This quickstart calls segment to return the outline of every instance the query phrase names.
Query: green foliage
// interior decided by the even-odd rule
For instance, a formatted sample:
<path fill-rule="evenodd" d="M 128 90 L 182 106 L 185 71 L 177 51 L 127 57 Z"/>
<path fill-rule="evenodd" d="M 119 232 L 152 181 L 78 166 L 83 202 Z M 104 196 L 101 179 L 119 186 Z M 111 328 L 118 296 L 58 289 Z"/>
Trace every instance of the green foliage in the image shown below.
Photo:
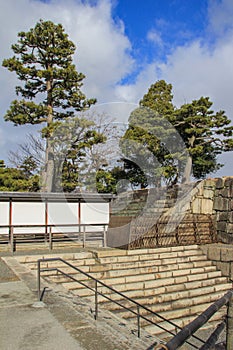
<path fill-rule="evenodd" d="M 4 166 L 0 166 L 0 191 L 9 191 L 30 192 L 34 192 L 39 190 L 39 177 L 36 175 L 28 177 L 27 176 L 22 170 L 14 168 L 8 168 Z M 4 164 L 3 160 L 0 164 Z"/>
<path fill-rule="evenodd" d="M 129 172 L 129 177 L 131 182 L 134 186 L 139 184 L 142 188 L 149 185 L 156 186 L 160 186 L 163 181 L 168 184 L 172 181 L 178 181 L 178 156 L 181 157 L 179 152 L 182 147 L 176 137 L 176 133 L 172 125 L 168 121 L 173 119 L 175 109 L 172 103 L 172 85 L 167 83 L 162 79 L 151 86 L 140 102 L 140 108 L 135 109 L 131 114 L 129 118 L 129 126 L 122 140 L 122 145 L 128 145 L 121 147 L 125 156 L 124 162 L 126 171 Z"/>
<path fill-rule="evenodd" d="M 172 90 L 172 86 L 171 84 L 167 84 L 164 80 L 160 80 L 153 84 L 152 84 L 148 91 L 143 97 L 143 98 L 139 103 L 140 107 L 145 107 L 150 109 L 154 111 L 160 115 L 162 117 L 166 117 L 170 119 L 174 110 L 174 106 L 172 102 L 173 98 Z"/>
<path fill-rule="evenodd" d="M 116 176 L 115 178 L 111 172 L 112 171 L 108 171 L 101 169 L 97 171 L 96 176 L 96 186 L 97 192 L 102 193 L 116 193 L 116 189 L 117 181 Z"/>
<path fill-rule="evenodd" d="M 209 173 L 217 171 L 223 164 L 218 163 L 217 156 L 224 152 L 233 150 L 233 141 L 232 137 L 233 133 L 233 127 L 230 126 L 231 120 L 226 116 L 224 111 L 219 111 L 214 113 L 211 109 L 213 103 L 209 100 L 209 97 L 202 97 L 198 100 L 194 100 L 190 103 L 182 105 L 175 113 L 174 125 L 180 134 L 183 140 L 192 160 L 193 174 L 196 178 L 203 178 Z M 190 173 L 185 174 L 186 178 L 190 178 Z"/>
<path fill-rule="evenodd" d="M 78 73 L 75 67 L 72 63 L 72 57 L 75 51 L 75 45 L 70 41 L 61 24 L 57 25 L 50 21 L 40 21 L 35 27 L 26 32 L 20 32 L 18 35 L 19 38 L 17 44 L 11 46 L 15 55 L 11 58 L 3 60 L 3 64 L 9 71 L 15 72 L 19 80 L 25 83 L 16 87 L 17 95 L 21 95 L 24 99 L 13 101 L 5 117 L 6 121 L 11 121 L 16 125 L 20 125 L 28 123 L 35 124 L 47 121 L 49 113 L 52 113 L 54 119 L 62 119 L 68 117 L 73 116 L 75 111 L 80 111 L 87 108 L 95 102 L 95 99 L 87 99 L 80 89 L 83 83 L 82 82 L 85 77 L 82 73 Z M 32 101 L 38 95 L 42 95 L 43 100 L 38 104 Z"/>
<path fill-rule="evenodd" d="M 32 156 L 28 156 L 27 158 L 26 156 L 22 163 L 20 167 L 20 168 L 26 177 L 28 179 L 34 175 L 37 171 L 37 165 L 35 161 Z"/>
<path fill-rule="evenodd" d="M 15 100 L 11 103 L 10 107 L 5 116 L 5 120 L 13 122 L 15 125 L 47 123 L 42 132 L 43 137 L 47 138 L 46 152 L 44 172 L 45 184 L 44 190 L 51 191 L 52 178 L 54 178 L 54 163 L 55 161 L 50 141 L 56 128 L 56 121 L 62 121 L 70 117 L 74 117 L 75 113 L 87 109 L 96 102 L 96 99 L 87 99 L 81 90 L 85 76 L 81 73 L 78 73 L 75 66 L 72 61 L 75 50 L 75 45 L 70 41 L 61 24 L 55 24 L 50 21 L 44 21 L 40 20 L 35 26 L 27 32 L 20 32 L 18 35 L 18 42 L 11 46 L 15 56 L 3 61 L 3 66 L 7 68 L 10 72 L 15 72 L 22 84 L 16 86 L 16 92 L 18 96 L 22 96 L 20 100 Z"/>
<path fill-rule="evenodd" d="M 121 142 L 121 146 L 126 159 L 123 159 L 125 165 L 125 169 L 132 184 L 137 184 L 143 187 L 147 185 L 159 185 L 163 182 L 169 185 L 174 184 L 180 180 L 184 182 L 190 181 L 191 174 L 197 179 L 205 177 L 209 173 L 217 171 L 222 165 L 218 161 L 218 155 L 224 152 L 233 150 L 233 128 L 230 124 L 231 120 L 226 116 L 224 111 L 219 111 L 215 113 L 211 110 L 212 104 L 208 97 L 202 97 L 199 99 L 183 105 L 179 108 L 175 108 L 172 102 L 173 97 L 171 84 L 167 84 L 163 79 L 151 85 L 151 86 L 140 102 L 140 107 L 131 113 L 129 120 L 129 126 Z"/>
<path fill-rule="evenodd" d="M 94 122 L 84 118 L 74 117 L 66 119 L 64 122 L 57 122 L 53 132 L 53 138 L 51 142 L 51 145 L 55 159 L 55 177 L 53 191 L 58 191 L 60 185 L 63 191 L 70 192 L 76 188 L 81 186 L 80 181 L 81 174 L 84 172 L 84 176 L 89 176 L 85 172 L 86 166 L 86 154 L 87 150 L 92 148 L 95 145 L 105 142 L 106 138 L 103 134 L 96 131 L 96 127 Z"/>
<path fill-rule="evenodd" d="M 118 166 L 116 166 L 109 170 L 99 169 L 96 174 L 96 186 L 97 192 L 102 193 L 110 193 L 117 194 L 118 192 L 125 191 L 127 190 L 127 186 L 124 186 L 123 179 L 127 180 L 127 176 L 125 170 Z"/>

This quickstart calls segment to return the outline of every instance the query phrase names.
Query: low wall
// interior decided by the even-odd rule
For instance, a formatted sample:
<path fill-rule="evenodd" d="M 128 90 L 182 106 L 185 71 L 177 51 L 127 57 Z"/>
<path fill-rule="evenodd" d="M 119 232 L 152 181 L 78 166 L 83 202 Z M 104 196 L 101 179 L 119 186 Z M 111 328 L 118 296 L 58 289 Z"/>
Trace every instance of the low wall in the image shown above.
<path fill-rule="evenodd" d="M 224 276 L 229 277 L 232 281 L 233 279 L 233 245 L 223 244 L 218 243 L 216 244 L 202 245 L 201 248 L 203 252 L 207 255 L 208 259 L 212 260 L 219 270 L 221 270 Z"/>

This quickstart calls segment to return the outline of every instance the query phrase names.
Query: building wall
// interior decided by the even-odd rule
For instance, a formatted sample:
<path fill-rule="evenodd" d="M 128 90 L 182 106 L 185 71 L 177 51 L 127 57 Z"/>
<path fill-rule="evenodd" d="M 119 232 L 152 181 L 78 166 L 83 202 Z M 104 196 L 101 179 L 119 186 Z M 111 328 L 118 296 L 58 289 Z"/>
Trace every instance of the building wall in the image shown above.
<path fill-rule="evenodd" d="M 8 197 L 6 193 L 3 197 L 0 193 L 0 229 L 0 233 L 6 233 L 8 229 L 1 227 L 1 226 L 8 225 L 42 225 L 49 224 L 53 225 L 72 224 L 84 224 L 93 225 L 93 228 L 89 227 L 90 231 L 95 229 L 94 224 L 108 224 L 109 220 L 110 202 L 110 197 L 105 201 L 98 197 L 95 198 L 92 196 L 90 201 L 79 198 L 76 200 L 74 196 L 71 197 L 66 200 L 62 196 L 61 199 L 50 196 L 44 200 L 38 197 L 34 197 L 29 194 L 23 194 L 21 198 L 13 194 Z M 37 233 L 44 232 L 44 227 L 39 228 L 37 227 L 24 228 L 14 228 L 14 233 L 19 233 L 28 231 Z M 73 230 L 72 226 L 64 228 L 64 232 L 68 232 Z M 61 226 L 58 230 L 61 231 Z M 54 227 L 54 232 L 57 230 Z"/>

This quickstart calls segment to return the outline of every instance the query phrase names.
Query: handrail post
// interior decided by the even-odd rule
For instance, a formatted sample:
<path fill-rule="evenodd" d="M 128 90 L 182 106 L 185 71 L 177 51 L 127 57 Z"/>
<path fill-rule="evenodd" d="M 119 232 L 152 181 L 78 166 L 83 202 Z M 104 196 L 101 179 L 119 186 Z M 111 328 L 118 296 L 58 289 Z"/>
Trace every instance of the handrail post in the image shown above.
<path fill-rule="evenodd" d="M 83 248 L 85 248 L 86 244 L 86 227 L 84 224 L 83 229 Z"/>
<path fill-rule="evenodd" d="M 95 320 L 97 320 L 98 314 L 98 282 L 99 281 L 95 280 Z"/>
<path fill-rule="evenodd" d="M 139 339 L 140 337 L 140 307 L 141 306 L 137 305 L 137 335 Z"/>
<path fill-rule="evenodd" d="M 40 301 L 41 295 L 40 279 L 40 260 L 38 260 L 37 263 L 37 287 L 38 297 L 38 301 Z"/>
<path fill-rule="evenodd" d="M 230 299 L 229 298 L 227 313 L 227 320 L 226 337 L 226 341 L 227 345 L 226 349 L 229 350 L 233 349 L 232 348 L 233 340 L 233 294 Z"/>

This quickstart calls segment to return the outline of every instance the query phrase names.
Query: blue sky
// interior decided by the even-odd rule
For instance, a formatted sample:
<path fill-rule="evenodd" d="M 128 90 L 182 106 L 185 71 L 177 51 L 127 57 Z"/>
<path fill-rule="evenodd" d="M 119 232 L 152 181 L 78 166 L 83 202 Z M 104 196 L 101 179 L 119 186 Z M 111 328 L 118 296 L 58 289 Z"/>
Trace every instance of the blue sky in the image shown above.
<path fill-rule="evenodd" d="M 155 58 L 166 59 L 166 55 L 174 48 L 179 45 L 183 45 L 197 37 L 201 37 L 205 35 L 206 16 L 208 9 L 208 2 L 205 0 L 165 0 L 161 1 L 155 0 L 136 1 L 132 0 L 118 0 L 113 10 L 113 18 L 117 20 L 121 19 L 124 23 L 125 32 L 133 46 L 133 56 L 138 60 L 145 60 L 149 61 Z M 149 32 L 151 35 L 149 38 Z"/>
<path fill-rule="evenodd" d="M 203 96 L 209 96 L 214 103 L 214 110 L 224 109 L 229 117 L 233 120 L 233 99 L 232 92 L 233 70 L 233 0 L 146 0 L 142 1 L 130 0 L 43 0 L 0 0 L 1 9 L 0 16 L 0 40 L 1 44 L 0 59 L 12 56 L 10 48 L 11 44 L 16 42 L 18 32 L 33 27 L 40 18 L 62 23 L 66 31 L 77 47 L 76 54 L 74 58 L 77 69 L 86 75 L 83 90 L 88 97 L 96 97 L 100 106 L 107 106 L 107 113 L 111 113 L 119 122 L 126 122 L 131 108 L 135 106 L 147 91 L 150 85 L 159 79 L 164 79 L 173 85 L 174 102 L 177 106 Z M 7 159 L 8 150 L 17 147 L 17 143 L 23 142 L 27 133 L 32 131 L 35 127 L 14 127 L 9 123 L 3 122 L 3 116 L 14 96 L 14 87 L 17 82 L 13 74 L 0 66 L 1 103 L 0 108 L 1 115 L 0 122 L 0 158 Z M 232 174 L 231 155 L 228 155 L 222 174 L 227 175 Z"/>

